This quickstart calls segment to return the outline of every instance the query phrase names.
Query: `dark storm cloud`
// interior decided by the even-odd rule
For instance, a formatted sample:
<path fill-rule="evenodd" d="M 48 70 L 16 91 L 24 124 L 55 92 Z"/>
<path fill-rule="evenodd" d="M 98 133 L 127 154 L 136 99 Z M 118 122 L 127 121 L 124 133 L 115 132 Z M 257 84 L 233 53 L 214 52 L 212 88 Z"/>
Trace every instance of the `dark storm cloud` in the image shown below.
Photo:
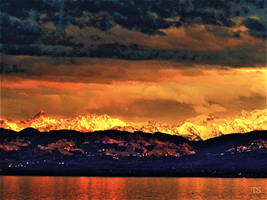
<path fill-rule="evenodd" d="M 267 35 L 267 30 L 265 25 L 260 20 L 251 18 L 246 18 L 243 22 L 243 23 L 250 31 L 251 35 L 253 35 L 253 36 L 265 39 Z"/>
<path fill-rule="evenodd" d="M 23 0 L 18 2 L 17 0 L 2 0 L 1 7 L 12 16 L 16 16 L 22 18 L 27 18 L 32 11 L 36 11 L 34 16 L 36 21 L 53 21 L 56 25 L 63 26 L 73 23 L 82 26 L 93 26 L 105 30 L 109 29 L 117 24 L 130 29 L 137 29 L 144 33 L 153 34 L 160 33 L 159 29 L 164 29 L 170 26 L 179 26 L 183 24 L 197 23 L 227 26 L 235 25 L 231 18 L 237 16 L 245 16 L 250 13 L 255 13 L 255 9 L 259 10 L 264 8 L 264 0 L 252 0 L 248 1 L 236 0 L 227 1 L 223 0 L 216 1 L 208 0 L 183 0 L 179 1 L 173 0 L 160 0 L 156 1 L 148 0 L 145 1 L 141 0 L 100 0 L 96 1 L 92 0 L 79 1 L 75 0 L 61 0 L 53 1 L 45 0 L 41 1 L 35 0 Z M 173 18 L 179 16 L 179 20 L 168 20 L 168 18 Z M 40 19 L 42 13 L 46 13 L 46 17 Z M 86 15 L 89 18 L 82 20 L 80 18 Z"/>
<path fill-rule="evenodd" d="M 173 0 L 160 0 L 156 1 L 148 0 L 126 0 L 122 1 L 118 0 L 100 0 L 96 1 L 92 0 L 81 1 L 73 0 L 61 0 L 53 1 L 45 0 L 41 1 L 35 0 L 24 0 L 20 1 L 12 0 L 3 0 L 0 5 L 11 15 L 24 18 L 28 16 L 30 11 L 34 10 L 38 12 L 36 17 L 39 22 L 40 18 L 40 14 L 45 12 L 47 15 L 43 21 L 52 21 L 58 25 L 64 25 L 72 23 L 82 26 L 93 26 L 105 30 L 110 29 L 115 23 L 130 29 L 137 29 L 145 33 L 152 34 L 156 34 L 160 32 L 159 29 L 164 29 L 170 26 L 179 26 L 183 24 L 197 23 L 227 26 L 233 26 L 234 24 L 230 17 L 239 16 L 243 16 L 251 12 L 256 12 L 252 9 L 263 9 L 264 1 L 253 0 L 251 1 L 233 0 L 229 1 L 222 0 L 216 1 L 208 0 L 183 0 L 179 1 Z M 171 21 L 167 18 L 171 18 L 179 16 L 181 18 L 176 21 Z M 82 20 L 78 19 L 85 15 L 89 17 L 87 20 Z"/>
<path fill-rule="evenodd" d="M 15 64 L 9 64 L 2 62 L 0 62 L 0 74 L 12 74 L 25 73 L 25 70 L 23 69 L 19 66 Z"/>
<path fill-rule="evenodd" d="M 2 13 L 0 16 L 0 22 L 1 30 L 0 39 L 1 43 L 8 44 L 31 44 L 37 40 L 41 37 L 41 30 L 39 26 L 35 23 L 34 23 L 27 21 L 22 20 L 16 17 L 10 16 L 6 13 Z"/>
<path fill-rule="evenodd" d="M 40 56 L 51 56 L 50 52 L 55 57 L 86 57 L 109 58 L 129 60 L 149 60 L 153 59 L 162 60 L 170 60 L 179 62 L 183 62 L 187 66 L 191 66 L 195 64 L 224 65 L 236 67 L 241 67 L 254 66 L 255 64 L 262 65 L 266 64 L 265 53 L 261 51 L 243 50 L 219 51 L 195 51 L 183 50 L 179 51 L 171 50 L 163 50 L 141 49 L 136 46 L 115 45 L 111 44 L 112 45 L 106 45 L 92 46 L 88 48 L 81 48 L 74 52 L 72 48 L 61 46 L 48 46 L 22 45 L 12 45 L 4 46 L 5 52 L 11 55 L 19 55 L 23 50 L 23 54 L 29 55 Z"/>
<path fill-rule="evenodd" d="M 10 76 L 27 79 L 52 81 L 69 82 L 92 83 L 110 83 L 113 81 L 155 81 L 159 79 L 162 66 L 154 61 L 134 61 L 130 63 L 127 61 L 107 59 L 69 58 L 58 58 L 56 57 L 52 59 L 48 57 L 33 57 L 9 56 L 3 55 L 0 65 L 0 73 Z M 176 65 L 170 65 L 174 67 Z M 136 70 L 138 66 L 138 72 Z M 139 76 L 141 72 L 142 76 Z"/>
<path fill-rule="evenodd" d="M 2 0 L 0 3 L 2 13 L 0 17 L 0 24 L 2 28 L 0 51 L 6 54 L 21 55 L 54 56 L 102 57 L 135 60 L 143 60 L 156 58 L 161 59 L 182 61 L 189 65 L 192 63 L 217 64 L 236 66 L 248 66 L 254 63 L 260 64 L 264 63 L 264 52 L 258 52 L 261 56 L 253 57 L 253 52 L 257 47 L 249 47 L 241 52 L 239 50 L 245 48 L 242 46 L 231 50 L 230 54 L 222 51 L 217 52 L 189 50 L 185 51 L 182 47 L 179 51 L 179 44 L 176 49 L 166 50 L 163 45 L 161 49 L 150 47 L 134 42 L 126 44 L 112 40 L 105 41 L 107 36 L 103 36 L 100 34 L 90 34 L 90 27 L 108 34 L 112 28 L 119 26 L 126 30 L 135 31 L 150 36 L 158 35 L 164 37 L 169 37 L 164 30 L 173 27 L 184 27 L 202 25 L 207 26 L 206 31 L 212 33 L 214 37 L 222 39 L 227 38 L 243 38 L 239 30 L 230 32 L 225 29 L 240 26 L 233 18 L 239 17 L 243 20 L 241 24 L 248 28 L 248 32 L 252 37 L 264 39 L 266 36 L 266 29 L 264 5 L 264 0 L 252 0 L 248 1 L 242 0 L 220 0 L 216 1 L 208 0 L 160 0 L 156 1 L 150 0 L 85 0 L 81 1 L 75 0 L 59 0 L 55 1 L 45 0 Z M 70 35 L 67 30 L 71 25 L 79 30 L 74 35 Z M 257 16 L 257 19 L 252 18 L 249 16 Z M 126 36 L 125 40 L 132 40 Z M 204 41 L 202 46 L 206 46 Z M 190 40 L 188 45 L 190 48 Z"/>
<path fill-rule="evenodd" d="M 228 57 L 226 52 L 219 57 L 213 56 L 215 57 L 207 57 L 207 63 L 212 63 L 215 65 L 198 65 L 197 62 L 204 63 L 203 51 L 200 62 L 196 58 L 195 62 L 187 63 L 187 65 L 180 60 L 176 59 L 177 62 L 169 60 L 167 61 L 157 59 L 149 60 L 128 60 L 99 58 L 93 58 L 53 57 L 21 56 L 1 55 L 0 69 L 0 73 L 13 79 L 16 78 L 51 81 L 81 83 L 93 83 L 108 84 L 114 81 L 125 82 L 129 81 L 156 82 L 170 80 L 170 77 L 164 77 L 172 74 L 171 70 L 178 70 L 173 72 L 173 75 L 177 74 L 186 77 L 205 76 L 205 69 L 214 69 L 219 70 L 219 72 L 229 71 L 231 69 L 227 65 L 232 62 L 232 64 L 234 59 L 231 60 L 232 51 Z M 236 56 L 240 56 L 240 63 L 251 63 L 256 62 L 253 58 L 257 58 L 256 52 L 252 52 L 243 58 L 242 53 L 236 52 Z M 224 63 L 220 67 L 218 63 Z"/>

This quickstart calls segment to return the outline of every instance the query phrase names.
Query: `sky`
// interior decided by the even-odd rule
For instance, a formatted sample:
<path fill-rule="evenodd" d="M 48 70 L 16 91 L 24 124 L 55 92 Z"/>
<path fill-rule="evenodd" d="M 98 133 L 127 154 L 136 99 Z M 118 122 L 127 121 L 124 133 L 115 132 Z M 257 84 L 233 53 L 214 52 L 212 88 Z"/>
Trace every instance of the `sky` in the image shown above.
<path fill-rule="evenodd" d="M 145 121 L 152 120 L 168 122 L 180 121 L 202 114 L 212 114 L 222 116 L 232 116 L 244 110 L 266 109 L 267 74 L 266 65 L 266 11 L 264 7 L 264 0 L 218 0 L 214 1 L 200 0 L 161 0 L 157 1 L 145 0 L 79 0 L 23 0 L 19 1 L 9 0 L 2 0 L 0 4 L 2 12 L 0 19 L 2 30 L 0 46 L 1 56 L 0 68 L 1 76 L 1 116 L 18 119 L 31 117 L 41 109 L 50 114 L 68 117 L 86 113 L 105 114 L 129 121 Z"/>

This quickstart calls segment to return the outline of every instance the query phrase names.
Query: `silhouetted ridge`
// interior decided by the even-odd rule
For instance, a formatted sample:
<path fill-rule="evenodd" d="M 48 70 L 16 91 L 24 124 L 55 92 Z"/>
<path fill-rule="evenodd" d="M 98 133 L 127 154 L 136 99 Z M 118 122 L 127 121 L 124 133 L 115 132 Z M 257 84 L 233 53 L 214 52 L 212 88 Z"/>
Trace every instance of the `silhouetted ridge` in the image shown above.
<path fill-rule="evenodd" d="M 21 134 L 29 134 L 36 133 L 40 133 L 38 130 L 31 127 L 27 128 L 26 128 L 18 132 Z"/>
<path fill-rule="evenodd" d="M 0 175 L 8 175 L 12 174 L 25 175 L 77 175 L 82 176 L 86 175 L 93 176 L 202 176 L 237 177 L 243 176 L 248 177 L 267 177 L 266 161 L 267 155 L 267 131 L 255 131 L 243 134 L 233 134 L 221 136 L 205 141 L 191 141 L 182 137 L 159 133 L 150 134 L 141 132 L 136 132 L 132 133 L 124 131 L 113 130 L 99 131 L 89 133 L 85 133 L 69 130 L 53 130 L 49 132 L 40 132 L 32 128 L 28 128 L 18 132 L 1 129 L 0 142 Z"/>

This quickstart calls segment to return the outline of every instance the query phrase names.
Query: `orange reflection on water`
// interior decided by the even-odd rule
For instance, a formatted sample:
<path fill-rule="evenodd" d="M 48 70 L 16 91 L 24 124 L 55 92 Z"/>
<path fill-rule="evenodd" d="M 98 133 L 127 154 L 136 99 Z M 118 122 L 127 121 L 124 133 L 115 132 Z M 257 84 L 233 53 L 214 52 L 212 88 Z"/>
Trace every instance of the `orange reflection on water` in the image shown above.
<path fill-rule="evenodd" d="M 13 176 L 7 177 L 8 176 L 3 176 L 2 178 L 1 176 L 0 187 L 1 185 L 0 190 L 1 191 L 0 196 L 1 196 L 3 200 L 5 200 L 9 199 L 9 196 L 15 192 L 13 191 L 18 191 L 18 178 L 16 177 L 11 177 Z"/>
<path fill-rule="evenodd" d="M 156 200 L 169 199 L 167 200 L 194 199 L 198 200 L 207 199 L 220 199 L 224 200 L 233 199 L 249 199 L 253 200 L 260 199 L 260 200 L 267 199 L 267 179 L 225 178 L 133 178 L 85 177 L 30 177 L 8 176 L 0 176 L 0 200 L 41 200 L 57 200 L 61 199 L 68 200 L 112 200 L 143 199 Z"/>
<path fill-rule="evenodd" d="M 93 177 L 89 179 L 90 181 L 91 185 L 90 189 L 91 193 L 91 198 L 92 200 L 105 199 L 117 200 L 118 199 L 125 199 L 125 193 L 124 195 L 125 189 L 125 179 L 121 178 L 99 178 Z M 84 179 L 88 179 L 89 178 L 86 178 Z M 98 189 L 101 188 L 103 189 Z"/>
<path fill-rule="evenodd" d="M 38 193 L 38 196 L 42 199 L 49 200 L 53 200 L 55 199 L 51 196 L 47 196 L 47 188 L 49 185 L 49 193 L 51 194 L 55 194 L 56 190 L 55 179 L 50 177 L 38 177 L 38 179 L 36 178 L 31 179 L 29 182 L 29 188 L 33 188 L 32 189 L 28 189 L 29 195 L 29 199 L 35 199 L 36 197 L 36 193 Z M 33 191 L 35 192 L 30 192 Z"/>

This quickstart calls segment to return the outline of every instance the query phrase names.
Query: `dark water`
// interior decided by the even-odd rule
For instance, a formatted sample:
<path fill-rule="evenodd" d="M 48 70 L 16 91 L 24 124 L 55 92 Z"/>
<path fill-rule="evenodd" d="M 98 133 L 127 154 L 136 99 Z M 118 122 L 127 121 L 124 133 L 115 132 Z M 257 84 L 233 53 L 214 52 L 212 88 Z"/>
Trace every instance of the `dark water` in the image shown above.
<path fill-rule="evenodd" d="M 267 179 L 226 178 L 110 178 L 88 177 L 32 177 L 10 176 L 0 176 L 0 200 L 57 200 L 87 200 L 89 199 L 96 200 L 115 199 L 113 200 L 142 199 L 160 200 L 193 199 L 223 199 L 227 200 L 232 199 L 258 199 L 262 200 L 267 199 Z"/>

